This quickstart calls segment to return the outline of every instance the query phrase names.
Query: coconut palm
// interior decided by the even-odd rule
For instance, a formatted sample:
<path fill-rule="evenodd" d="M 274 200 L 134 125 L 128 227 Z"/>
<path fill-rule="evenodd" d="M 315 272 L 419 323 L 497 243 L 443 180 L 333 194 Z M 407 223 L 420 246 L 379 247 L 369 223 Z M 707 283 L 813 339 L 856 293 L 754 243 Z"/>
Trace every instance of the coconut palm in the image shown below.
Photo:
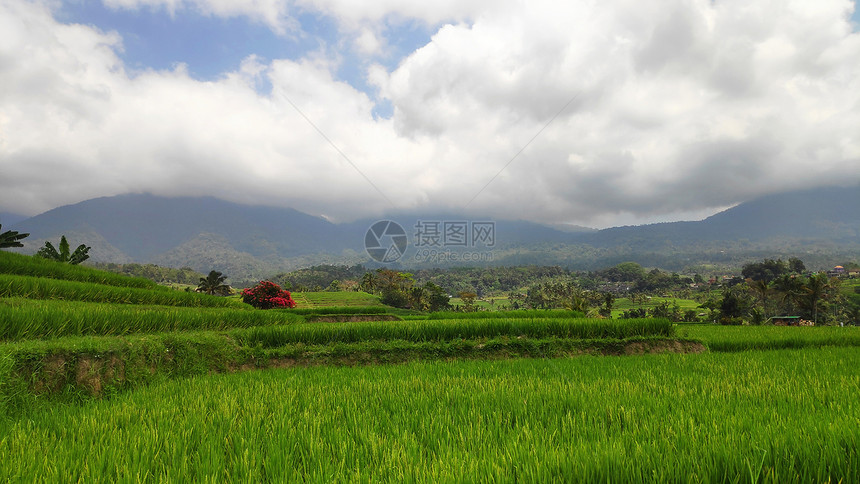
<path fill-rule="evenodd" d="M 0 248 L 15 247 L 23 247 L 23 244 L 19 241 L 29 236 L 29 233 L 21 233 L 14 231 L 9 230 L 4 232 L 0 233 Z M 0 229 L 2 229 L 2 225 L 0 225 Z"/>
<path fill-rule="evenodd" d="M 838 285 L 824 274 L 817 274 L 809 277 L 804 287 L 804 296 L 803 301 L 807 309 L 811 310 L 814 323 L 818 324 L 818 315 L 819 303 L 830 296 L 831 289 Z"/>
<path fill-rule="evenodd" d="M 231 289 L 229 285 L 224 284 L 226 277 L 220 272 L 213 270 L 204 278 L 201 278 L 198 286 L 197 291 L 206 293 L 212 295 L 226 295 L 230 293 Z"/>
<path fill-rule="evenodd" d="M 79 245 L 74 252 L 70 252 L 70 246 L 64 234 L 60 240 L 59 247 L 59 251 L 49 242 L 45 241 L 45 246 L 36 253 L 36 256 L 71 264 L 79 264 L 89 258 L 88 251 L 92 248 L 83 244 Z"/>
<path fill-rule="evenodd" d="M 763 278 L 758 280 L 748 280 L 747 284 L 751 293 L 760 304 L 765 316 L 767 318 L 769 297 L 772 292 L 770 285 Z"/>
<path fill-rule="evenodd" d="M 377 282 L 376 278 L 372 272 L 365 273 L 359 286 L 361 290 L 372 294 L 377 286 Z"/>
<path fill-rule="evenodd" d="M 773 281 L 773 289 L 777 295 L 780 308 L 787 314 L 794 311 L 797 307 L 801 305 L 803 297 L 805 293 L 804 288 L 804 283 L 800 278 L 789 275 L 784 275 Z"/>

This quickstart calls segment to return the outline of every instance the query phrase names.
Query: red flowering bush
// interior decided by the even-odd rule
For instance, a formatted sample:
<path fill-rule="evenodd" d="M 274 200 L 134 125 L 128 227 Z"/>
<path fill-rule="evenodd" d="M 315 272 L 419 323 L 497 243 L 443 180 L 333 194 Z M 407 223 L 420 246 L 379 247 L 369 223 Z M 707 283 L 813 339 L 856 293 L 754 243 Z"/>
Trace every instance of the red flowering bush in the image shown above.
<path fill-rule="evenodd" d="M 244 289 L 241 294 L 244 302 L 260 309 L 283 308 L 295 308 L 297 303 L 293 300 L 289 291 L 284 290 L 278 285 L 270 281 L 262 281 L 253 287 Z"/>

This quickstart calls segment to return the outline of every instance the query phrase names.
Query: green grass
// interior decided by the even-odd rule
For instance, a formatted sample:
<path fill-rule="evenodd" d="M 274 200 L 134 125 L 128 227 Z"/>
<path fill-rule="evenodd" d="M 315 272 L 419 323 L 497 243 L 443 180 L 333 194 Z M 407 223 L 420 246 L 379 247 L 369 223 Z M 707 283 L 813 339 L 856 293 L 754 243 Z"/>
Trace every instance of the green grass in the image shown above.
<path fill-rule="evenodd" d="M 308 308 L 345 307 L 360 306 L 358 307 L 378 306 L 382 306 L 377 296 L 362 292 L 328 292 L 325 291 L 321 292 L 291 292 L 293 298 L 297 303 L 297 308 Z"/>
<path fill-rule="evenodd" d="M 474 306 L 480 310 L 485 311 L 510 310 L 510 302 L 507 296 L 488 296 L 480 299 L 475 299 Z M 458 297 L 451 297 L 449 303 L 453 306 L 463 306 L 464 304 L 462 299 Z"/>
<path fill-rule="evenodd" d="M 720 354 L 435 363 L 350 368 L 322 367 L 199 377 L 153 385 L 111 399 L 78 406 L 61 406 L 17 419 L 0 420 L 0 481 L 160 482 L 516 482 L 857 482 L 860 478 L 860 393 L 860 353 L 852 349 L 814 349 L 794 351 Z"/>
<path fill-rule="evenodd" d="M 102 336 L 189 330 L 219 330 L 267 325 L 291 324 L 304 321 L 301 316 L 284 311 L 261 311 L 248 308 L 240 309 L 218 308 L 195 308 L 94 303 L 74 301 L 35 300 L 20 298 L 0 298 L 0 341 L 9 341 L 29 339 L 45 339 L 69 336 L 98 335 Z"/>
<path fill-rule="evenodd" d="M 731 351 L 783 349 L 828 346 L 860 346 L 860 327 L 835 327 L 823 326 L 815 327 L 759 326 L 727 326 L 708 324 L 685 325 L 680 324 L 676 326 L 676 334 L 681 337 L 702 340 L 711 351 Z"/>
<path fill-rule="evenodd" d="M 668 303 L 671 308 L 676 303 L 682 312 L 692 309 L 698 312 L 705 312 L 705 310 L 699 308 L 699 303 L 693 300 L 670 297 L 661 297 L 655 296 L 649 298 L 646 303 L 641 304 L 637 303 L 635 304 L 628 298 L 620 298 L 616 299 L 613 305 L 613 317 L 618 317 L 626 310 L 637 308 L 651 309 L 663 303 Z"/>
<path fill-rule="evenodd" d="M 84 282 L 123 287 L 130 287 L 148 289 L 166 289 L 154 282 L 143 278 L 136 278 L 82 266 L 54 261 L 39 257 L 22 255 L 0 250 L 0 274 L 7 274 L 38 277 L 73 281 Z"/>
<path fill-rule="evenodd" d="M 675 335 L 672 325 L 668 320 L 646 319 L 633 319 L 617 321 L 580 319 L 510 319 L 493 318 L 483 319 L 333 323 L 321 324 L 313 323 L 284 326 L 257 327 L 241 330 L 235 330 L 230 333 L 242 345 L 251 347 L 260 346 L 267 348 L 299 343 L 306 344 L 321 344 L 350 343 L 377 340 L 402 340 L 412 342 L 443 341 L 459 339 L 471 339 L 494 338 L 502 336 L 535 338 L 552 337 L 575 339 L 622 339 L 635 337 L 658 336 L 667 337 Z"/>
<path fill-rule="evenodd" d="M 62 300 L 130 304 L 182 306 L 191 307 L 248 307 L 235 298 L 226 298 L 206 295 L 201 293 L 122 287 L 85 282 L 70 281 L 28 276 L 0 274 L 0 298 L 19 297 L 33 299 L 58 299 Z"/>

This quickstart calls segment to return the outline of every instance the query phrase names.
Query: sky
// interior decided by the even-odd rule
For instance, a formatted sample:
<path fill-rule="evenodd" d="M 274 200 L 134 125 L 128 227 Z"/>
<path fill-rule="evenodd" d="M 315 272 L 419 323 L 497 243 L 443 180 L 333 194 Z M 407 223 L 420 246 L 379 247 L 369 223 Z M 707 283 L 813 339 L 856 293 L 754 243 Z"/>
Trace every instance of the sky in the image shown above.
<path fill-rule="evenodd" d="M 701 218 L 758 196 L 799 189 L 860 184 L 860 15 L 853 0 L 421 0 L 0 0 L 0 211 L 29 215 L 96 197 L 143 192 L 167 196 L 214 196 L 235 202 L 290 207 L 337 222 L 401 212 L 445 213 L 601 227 Z"/>

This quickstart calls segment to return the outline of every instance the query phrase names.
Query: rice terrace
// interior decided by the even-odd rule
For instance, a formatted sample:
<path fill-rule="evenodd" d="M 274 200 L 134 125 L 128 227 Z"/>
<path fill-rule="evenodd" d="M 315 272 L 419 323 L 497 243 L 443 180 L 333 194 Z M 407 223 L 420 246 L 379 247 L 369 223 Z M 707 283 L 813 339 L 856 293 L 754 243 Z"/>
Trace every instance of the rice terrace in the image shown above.
<path fill-rule="evenodd" d="M 471 312 L 402 310 L 381 304 L 379 297 L 365 292 L 293 292 L 298 308 L 258 310 L 238 299 L 170 289 L 148 280 L 0 251 L 0 480 L 16 482 L 161 482 L 170 481 L 245 482 L 409 482 L 561 481 L 598 482 L 857 482 L 860 477 L 859 431 L 860 425 L 860 327 L 733 326 L 673 323 L 669 318 L 594 318 L 570 309 L 529 309 Z"/>
<path fill-rule="evenodd" d="M 0 0 L 0 483 L 828 483 L 860 484 L 860 0 L 425 1 L 421 0 Z"/>

